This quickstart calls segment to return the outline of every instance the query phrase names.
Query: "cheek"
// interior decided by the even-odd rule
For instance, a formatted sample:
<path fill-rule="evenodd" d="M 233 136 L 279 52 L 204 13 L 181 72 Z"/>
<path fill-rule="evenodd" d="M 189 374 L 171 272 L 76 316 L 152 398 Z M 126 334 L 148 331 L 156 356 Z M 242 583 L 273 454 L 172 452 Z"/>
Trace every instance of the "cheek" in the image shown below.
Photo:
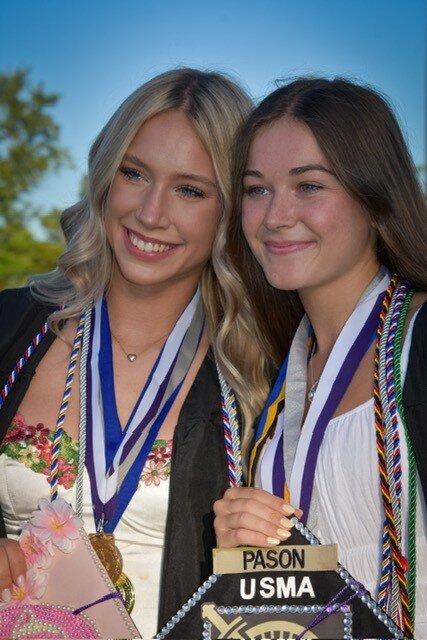
<path fill-rule="evenodd" d="M 202 254 L 207 258 L 210 256 L 215 238 L 220 222 L 221 217 L 220 213 L 219 206 L 207 207 L 204 211 L 199 211 L 197 214 L 186 221 L 186 230 L 181 229 L 184 234 L 192 238 L 194 243 L 198 246 L 200 254 Z"/>
<path fill-rule="evenodd" d="M 252 247 L 257 238 L 257 234 L 260 224 L 261 224 L 260 217 L 256 212 L 253 207 L 246 205 L 242 207 L 242 212 L 241 223 L 243 232 L 249 245 Z"/>

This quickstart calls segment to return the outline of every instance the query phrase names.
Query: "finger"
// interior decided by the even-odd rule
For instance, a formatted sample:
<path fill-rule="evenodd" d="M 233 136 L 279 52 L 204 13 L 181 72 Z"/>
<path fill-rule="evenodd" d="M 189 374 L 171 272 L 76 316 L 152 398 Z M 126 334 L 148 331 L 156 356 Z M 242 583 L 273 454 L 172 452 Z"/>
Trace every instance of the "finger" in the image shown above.
<path fill-rule="evenodd" d="M 231 530 L 245 529 L 254 531 L 262 534 L 267 537 L 283 540 L 287 539 L 290 535 L 289 529 L 293 526 L 288 520 L 286 525 L 283 518 L 283 522 L 275 523 L 248 512 L 237 512 L 239 513 L 230 514 L 226 519 L 227 528 Z"/>
<path fill-rule="evenodd" d="M 232 487 L 226 491 L 223 498 L 214 505 L 214 510 L 217 515 L 227 512 L 231 507 L 233 501 L 242 499 L 253 500 L 264 505 L 270 509 L 279 513 L 289 516 L 296 514 L 298 518 L 302 516 L 302 511 L 287 503 L 282 499 L 264 490 L 253 487 Z"/>
<path fill-rule="evenodd" d="M 12 583 L 18 584 L 22 579 L 19 578 L 25 575 L 27 569 L 24 555 L 17 541 L 3 540 L 0 549 L 0 591 L 12 587 Z"/>
<path fill-rule="evenodd" d="M 271 508 L 271 506 L 256 500 L 248 499 L 238 499 L 228 502 L 228 515 L 237 514 L 247 514 L 255 516 L 273 524 L 278 528 L 291 529 L 293 525 L 288 517 L 285 516 L 284 510 L 281 509 L 277 510 Z"/>
<path fill-rule="evenodd" d="M 224 495 L 224 499 L 234 500 L 241 499 L 249 499 L 258 501 L 272 509 L 279 511 L 285 507 L 286 503 L 282 498 L 276 496 L 265 490 L 253 487 L 232 487 L 227 490 Z M 292 509 L 292 514 L 294 510 L 290 505 L 286 505 L 286 510 Z"/>
<path fill-rule="evenodd" d="M 280 544 L 280 539 L 267 536 L 259 532 L 247 529 L 238 529 L 236 530 L 232 530 L 224 531 L 217 539 L 217 543 L 218 547 L 233 547 L 244 546 L 267 547 L 276 546 Z"/>

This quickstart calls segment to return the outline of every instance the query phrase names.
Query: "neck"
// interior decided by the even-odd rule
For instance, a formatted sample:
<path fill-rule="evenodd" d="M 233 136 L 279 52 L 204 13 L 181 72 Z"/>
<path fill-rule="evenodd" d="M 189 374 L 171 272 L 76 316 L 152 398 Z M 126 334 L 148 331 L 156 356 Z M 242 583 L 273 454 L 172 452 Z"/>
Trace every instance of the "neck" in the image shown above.
<path fill-rule="evenodd" d="M 176 283 L 164 289 L 151 289 L 143 287 L 124 287 L 122 282 L 118 283 L 113 280 L 106 296 L 111 330 L 116 337 L 126 347 L 137 347 L 141 349 L 168 335 L 195 293 L 197 283 Z"/>
<path fill-rule="evenodd" d="M 307 288 L 298 292 L 306 313 L 310 320 L 316 339 L 316 350 L 319 355 L 328 355 L 332 349 L 342 328 L 354 310 L 360 298 L 379 270 L 379 263 L 375 260 L 361 266 L 357 269 L 319 287 Z"/>

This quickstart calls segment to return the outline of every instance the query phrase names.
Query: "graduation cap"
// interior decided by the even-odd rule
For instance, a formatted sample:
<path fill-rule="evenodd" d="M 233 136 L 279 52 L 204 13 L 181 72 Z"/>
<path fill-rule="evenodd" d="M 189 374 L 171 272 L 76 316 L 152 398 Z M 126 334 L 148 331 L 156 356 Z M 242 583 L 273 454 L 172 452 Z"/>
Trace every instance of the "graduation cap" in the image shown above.
<path fill-rule="evenodd" d="M 214 549 L 214 572 L 177 612 L 155 637 L 159 640 L 180 639 L 276 639 L 339 639 L 366 638 L 377 639 L 404 638 L 404 633 L 371 597 L 363 585 L 355 580 L 337 561 L 337 545 L 321 545 L 316 537 L 295 517 L 291 536 L 284 545 L 269 548 L 241 547 L 230 549 Z"/>

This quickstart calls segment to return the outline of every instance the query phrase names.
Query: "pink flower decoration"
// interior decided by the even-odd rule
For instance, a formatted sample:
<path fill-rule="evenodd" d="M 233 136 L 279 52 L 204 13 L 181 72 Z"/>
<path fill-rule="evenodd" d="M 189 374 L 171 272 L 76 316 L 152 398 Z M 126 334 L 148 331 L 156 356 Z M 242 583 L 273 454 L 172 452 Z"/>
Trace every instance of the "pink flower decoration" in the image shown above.
<path fill-rule="evenodd" d="M 40 540 L 34 533 L 34 531 L 31 526 L 27 524 L 22 531 L 19 541 L 21 548 L 24 553 L 27 564 L 28 567 L 35 566 L 41 568 L 46 568 L 50 563 L 53 552 L 51 545 L 47 546 L 43 544 Z"/>
<path fill-rule="evenodd" d="M 156 462 L 166 462 L 168 458 L 165 446 L 150 453 L 149 458 L 150 459 L 154 460 Z"/>
<path fill-rule="evenodd" d="M 16 413 L 13 419 L 11 424 L 14 426 L 22 428 L 26 427 L 27 424 L 25 419 L 23 415 L 18 412 L 19 413 Z"/>
<path fill-rule="evenodd" d="M 43 543 L 51 542 L 62 551 L 68 553 L 73 549 L 73 543 L 71 542 L 79 537 L 79 531 L 82 526 L 81 520 L 75 516 L 69 504 L 59 497 L 51 503 L 48 499 L 40 500 L 39 507 L 39 511 L 34 512 L 32 516 L 31 523 L 35 535 L 38 536 Z"/>
<path fill-rule="evenodd" d="M 64 458 L 58 458 L 58 484 L 64 486 L 65 489 L 70 489 L 73 485 L 76 478 L 76 471 L 74 466 L 66 462 Z"/>
<path fill-rule="evenodd" d="M 42 444 L 39 448 L 39 452 L 40 458 L 50 465 L 52 453 L 52 444 L 50 441 L 46 440 L 46 442 Z M 49 469 L 48 472 L 49 474 Z"/>
<path fill-rule="evenodd" d="M 11 425 L 4 439 L 5 442 L 24 441 L 28 438 L 30 434 L 28 428 L 28 426 L 23 416 L 19 413 L 11 420 Z"/>
<path fill-rule="evenodd" d="M 157 463 L 153 460 L 148 460 L 145 465 L 143 475 L 142 473 L 141 480 L 146 484 L 144 485 L 149 486 L 153 483 L 156 487 L 160 485 L 161 480 L 166 480 L 168 477 L 168 473 L 165 464 Z"/>
<path fill-rule="evenodd" d="M 12 606 L 18 604 L 30 603 L 41 598 L 45 591 L 48 578 L 48 573 L 38 572 L 30 568 L 24 578 L 23 586 L 20 587 L 14 584 L 12 588 L 11 599 L 7 606 Z"/>

